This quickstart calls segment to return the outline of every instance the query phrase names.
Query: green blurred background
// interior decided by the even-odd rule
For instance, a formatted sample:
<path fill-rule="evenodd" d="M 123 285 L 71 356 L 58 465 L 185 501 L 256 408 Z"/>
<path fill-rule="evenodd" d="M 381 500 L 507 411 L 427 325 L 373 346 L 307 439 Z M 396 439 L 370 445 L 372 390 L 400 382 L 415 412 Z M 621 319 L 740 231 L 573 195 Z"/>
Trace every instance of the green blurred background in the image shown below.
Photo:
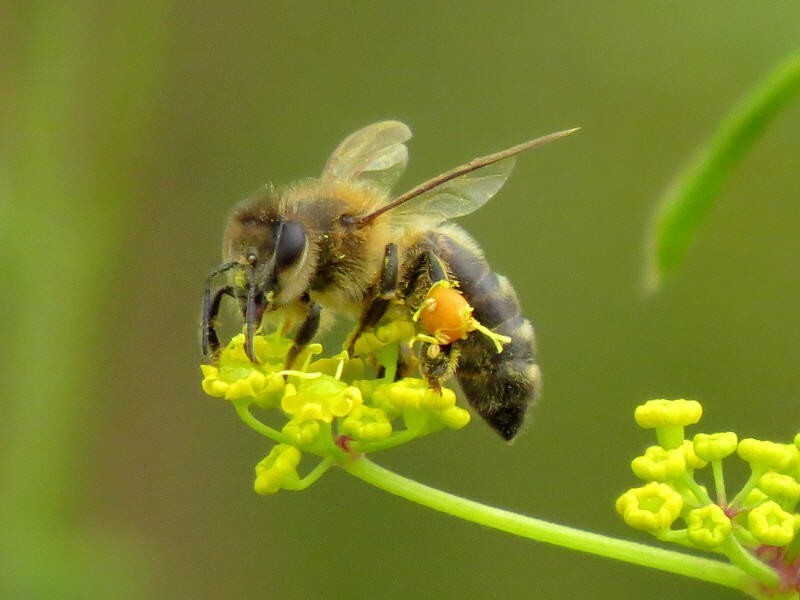
<path fill-rule="evenodd" d="M 526 433 L 508 447 L 476 419 L 464 432 L 439 434 L 376 457 L 379 463 L 445 490 L 574 526 L 645 541 L 646 537 L 626 529 L 612 509 L 616 495 L 635 482 L 627 464 L 651 439 L 632 422 L 632 407 L 650 397 L 692 397 L 705 401 L 705 431 L 735 429 L 745 435 L 787 439 L 797 430 L 798 311 L 800 105 L 795 104 L 775 122 L 735 174 L 681 269 L 660 294 L 647 298 L 640 293 L 646 223 L 669 178 L 739 96 L 800 43 L 800 5 L 796 2 L 402 2 L 343 2 L 117 3 L 6 2 L 0 9 L 0 226 L 2 394 L 0 428 L 0 592 L 7 598 L 456 598 L 735 598 L 731 591 L 518 539 L 432 513 L 332 472 L 307 491 L 262 498 L 252 493 L 253 466 L 269 448 L 223 402 L 201 394 L 197 321 L 204 276 L 219 262 L 221 229 L 231 204 L 261 184 L 315 175 L 342 136 L 372 121 L 398 117 L 412 126 L 411 160 L 402 188 L 469 159 L 553 130 L 581 125 L 581 134 L 525 155 L 499 198 L 461 223 L 480 241 L 495 268 L 511 278 L 537 330 L 546 392 Z"/>

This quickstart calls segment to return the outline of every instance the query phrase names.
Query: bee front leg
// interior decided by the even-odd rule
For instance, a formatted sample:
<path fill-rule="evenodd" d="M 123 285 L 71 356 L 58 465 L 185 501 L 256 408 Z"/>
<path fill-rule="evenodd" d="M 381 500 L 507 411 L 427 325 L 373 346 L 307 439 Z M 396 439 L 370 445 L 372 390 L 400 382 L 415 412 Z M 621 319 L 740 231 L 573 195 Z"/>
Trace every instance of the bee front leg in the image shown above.
<path fill-rule="evenodd" d="M 296 331 L 293 342 L 294 342 L 287 355 L 285 363 L 286 369 L 291 368 L 298 355 L 311 341 L 319 328 L 321 309 L 320 305 L 305 297 L 308 309 L 307 315 Z"/>
<path fill-rule="evenodd" d="M 205 356 L 215 356 L 219 350 L 220 345 L 218 336 L 216 332 L 216 323 L 221 305 L 222 300 L 225 295 L 235 299 L 234 287 L 229 285 L 219 289 L 212 295 L 209 287 L 207 287 L 204 297 L 202 324 L 202 351 Z"/>
<path fill-rule="evenodd" d="M 351 357 L 354 353 L 355 343 L 367 328 L 375 326 L 385 314 L 396 294 L 398 289 L 399 269 L 398 249 L 396 244 L 390 243 L 386 245 L 382 268 L 379 279 L 377 292 L 361 315 L 357 326 L 350 338 L 346 350 Z"/>

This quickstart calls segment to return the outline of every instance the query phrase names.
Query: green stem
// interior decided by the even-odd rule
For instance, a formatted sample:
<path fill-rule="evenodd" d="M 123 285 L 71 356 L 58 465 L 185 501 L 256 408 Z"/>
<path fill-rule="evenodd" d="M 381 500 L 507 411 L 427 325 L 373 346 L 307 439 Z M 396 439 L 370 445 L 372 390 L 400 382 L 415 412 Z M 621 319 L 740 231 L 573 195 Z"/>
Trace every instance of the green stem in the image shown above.
<path fill-rule="evenodd" d="M 304 477 L 298 481 L 296 485 L 291 487 L 287 486 L 287 489 L 291 489 L 297 491 L 301 491 L 307 488 L 317 481 L 334 463 L 331 458 L 326 458 L 320 462 L 317 466 Z"/>
<path fill-rule="evenodd" d="M 688 488 L 701 504 L 713 504 L 713 502 L 706 492 L 694 479 L 687 470 L 683 475 L 679 481 L 688 487 Z"/>
<path fill-rule="evenodd" d="M 764 469 L 759 469 L 756 467 L 751 465 L 751 474 L 747 481 L 731 502 L 731 506 L 739 507 L 742 506 L 750 493 L 757 485 L 757 484 L 764 472 Z"/>
<path fill-rule="evenodd" d="M 417 430 L 409 429 L 394 433 L 387 439 L 371 442 L 360 442 L 353 445 L 353 450 L 357 452 L 368 453 L 384 450 L 404 444 L 418 437 L 421 433 Z"/>
<path fill-rule="evenodd" d="M 429 487 L 396 474 L 364 458 L 340 465 L 350 474 L 378 488 L 406 499 L 450 515 L 522 537 L 633 564 L 657 569 L 745 591 L 752 587 L 753 581 L 749 575 L 737 567 L 717 561 L 596 534 L 521 515 L 508 511 L 488 506 Z M 777 574 L 769 572 L 762 582 L 766 585 L 775 585 L 779 582 Z"/>
<path fill-rule="evenodd" d="M 255 417 L 249 411 L 249 405 L 238 402 L 233 402 L 234 406 L 237 413 L 241 420 L 250 427 L 257 432 L 280 444 L 290 444 L 290 441 L 279 431 L 265 424 Z"/>
<path fill-rule="evenodd" d="M 714 459 L 711 464 L 715 486 L 717 503 L 721 506 L 727 506 L 727 498 L 722 463 L 721 459 Z"/>
<path fill-rule="evenodd" d="M 750 574 L 759 581 L 766 584 L 769 580 L 776 577 L 776 573 L 769 566 L 765 564 L 744 548 L 734 536 L 730 536 L 722 549 L 731 562 Z"/>

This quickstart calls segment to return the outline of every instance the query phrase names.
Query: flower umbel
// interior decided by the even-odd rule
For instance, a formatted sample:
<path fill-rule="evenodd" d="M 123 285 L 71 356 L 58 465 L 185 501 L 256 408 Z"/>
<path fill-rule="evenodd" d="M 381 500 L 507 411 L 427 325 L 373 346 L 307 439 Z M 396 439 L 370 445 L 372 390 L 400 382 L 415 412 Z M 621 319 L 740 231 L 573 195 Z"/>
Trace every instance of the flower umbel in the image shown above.
<path fill-rule="evenodd" d="M 703 407 L 695 400 L 651 400 L 635 409 L 635 419 L 641 427 L 655 429 L 659 444 L 648 448 L 643 455 L 633 460 L 632 467 L 636 476 L 652 483 L 626 491 L 617 501 L 617 510 L 629 526 L 649 532 L 660 539 L 724 554 L 735 565 L 763 583 L 780 574 L 782 592 L 800 593 L 800 564 L 797 559 L 797 533 L 800 528 L 800 514 L 795 512 L 800 497 L 798 437 L 790 444 L 752 439 L 739 440 L 735 432 L 698 433 L 690 440 L 685 438 L 685 427 L 699 422 Z M 723 461 L 738 456 L 750 465 L 751 475 L 732 500 L 728 502 L 723 475 Z M 695 477 L 702 474 L 709 464 L 716 496 L 713 500 L 705 488 Z"/>
<path fill-rule="evenodd" d="M 203 375 L 202 388 L 210 395 L 231 401 L 244 422 L 277 444 L 256 468 L 255 490 L 261 494 L 271 494 L 283 489 L 305 489 L 333 464 L 345 461 L 360 453 L 382 450 L 443 429 L 460 429 L 469 422 L 469 412 L 455 405 L 455 393 L 449 389 L 433 390 L 424 379 L 408 377 L 395 381 L 398 356 L 402 345 L 410 346 L 418 333 L 414 324 L 406 320 L 396 320 L 363 335 L 355 345 L 359 358 L 351 358 L 345 352 L 329 358 L 312 359 L 323 351 L 319 344 L 311 344 L 294 362 L 299 368 L 288 370 L 284 368 L 285 356 L 292 343 L 275 333 L 255 337 L 254 348 L 258 363 L 251 362 L 244 351 L 245 335 L 235 336 L 221 354 L 215 365 L 201 365 Z M 306 453 L 320 457 L 323 461 L 303 479 L 296 469 Z M 284 422 L 277 429 L 254 415 L 253 408 L 265 410 Z"/>

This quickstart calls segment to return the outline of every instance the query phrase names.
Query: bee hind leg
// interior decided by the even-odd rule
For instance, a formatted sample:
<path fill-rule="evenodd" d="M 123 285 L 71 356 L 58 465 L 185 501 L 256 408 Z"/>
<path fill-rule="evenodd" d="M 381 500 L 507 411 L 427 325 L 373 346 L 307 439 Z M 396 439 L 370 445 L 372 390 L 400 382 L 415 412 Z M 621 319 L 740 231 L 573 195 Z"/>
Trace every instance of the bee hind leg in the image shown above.
<path fill-rule="evenodd" d="M 442 383 L 454 375 L 460 356 L 460 348 L 458 342 L 440 345 L 423 342 L 420 347 L 419 358 L 419 368 L 421 373 L 431 387 L 437 391 L 441 391 Z M 424 297 L 432 285 L 441 281 L 449 281 L 446 267 L 440 258 L 432 251 L 429 250 L 421 254 L 405 287 L 405 297 Z"/>
<path fill-rule="evenodd" d="M 442 383 L 451 377 L 455 372 L 460 355 L 460 350 L 457 343 L 442 345 L 438 345 L 423 343 L 420 350 L 419 362 L 419 367 L 423 376 L 431 387 L 439 392 L 441 391 Z"/>
<path fill-rule="evenodd" d="M 354 347 L 356 342 L 366 329 L 375 326 L 385 314 L 392 301 L 396 296 L 398 290 L 399 268 L 398 249 L 396 244 L 390 243 L 386 245 L 383 263 L 377 287 L 377 292 L 361 315 L 355 331 L 350 335 L 346 350 L 351 357 L 354 353 Z"/>

